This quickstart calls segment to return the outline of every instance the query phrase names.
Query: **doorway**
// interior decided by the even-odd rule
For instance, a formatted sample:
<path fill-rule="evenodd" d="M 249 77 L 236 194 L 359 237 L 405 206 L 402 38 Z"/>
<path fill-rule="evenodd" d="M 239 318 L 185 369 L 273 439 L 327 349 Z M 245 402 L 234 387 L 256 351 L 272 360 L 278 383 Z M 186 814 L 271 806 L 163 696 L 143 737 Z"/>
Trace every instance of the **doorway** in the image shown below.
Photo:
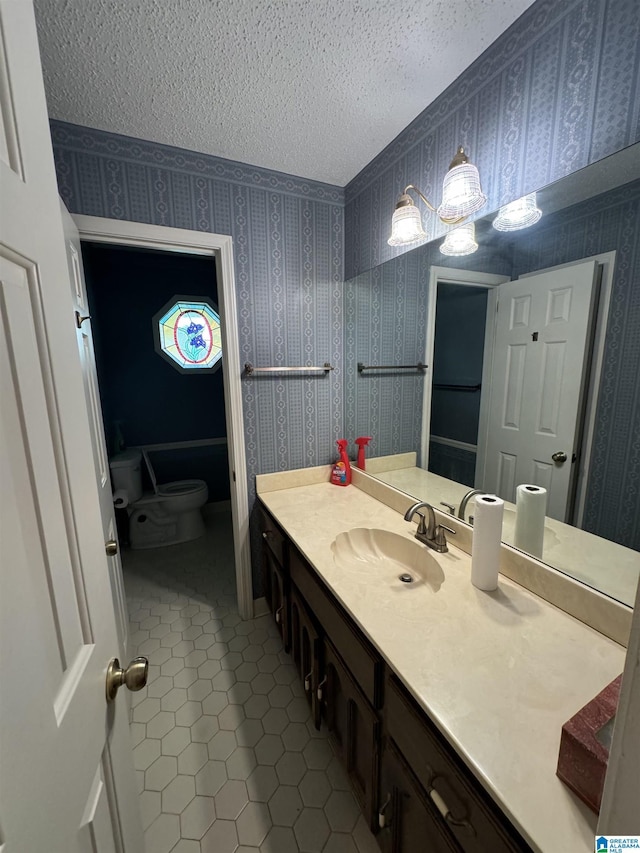
<path fill-rule="evenodd" d="M 153 316 L 179 294 L 211 300 L 217 307 L 217 286 L 214 258 L 206 256 L 187 255 L 152 249 L 82 241 L 82 250 L 106 440 L 109 456 L 131 447 L 147 450 L 159 484 L 177 480 L 200 479 L 207 483 L 209 504 L 229 503 L 230 497 L 223 376 L 224 358 L 213 368 L 180 372 L 158 354 L 154 345 Z"/>
<path fill-rule="evenodd" d="M 429 471 L 473 488 L 475 479 L 484 347 L 488 288 L 442 281 L 437 288 L 435 334 L 432 370 L 432 400 L 429 457 Z"/>
<path fill-rule="evenodd" d="M 233 544 L 238 610 L 241 619 L 253 618 L 253 595 L 249 538 L 248 496 L 242 408 L 241 379 L 232 241 L 230 236 L 188 231 L 188 230 L 87 216 L 75 215 L 74 219 L 82 241 L 214 258 L 224 363 L 223 379 L 231 511 L 233 531 Z"/>

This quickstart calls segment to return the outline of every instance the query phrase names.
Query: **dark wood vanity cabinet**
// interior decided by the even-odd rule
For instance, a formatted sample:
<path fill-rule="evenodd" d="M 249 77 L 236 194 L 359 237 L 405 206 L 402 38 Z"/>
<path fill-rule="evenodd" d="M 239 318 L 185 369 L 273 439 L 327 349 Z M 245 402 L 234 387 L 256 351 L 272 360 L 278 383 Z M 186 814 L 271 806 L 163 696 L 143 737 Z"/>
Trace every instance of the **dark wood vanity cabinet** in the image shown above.
<path fill-rule="evenodd" d="M 405 853 L 462 851 L 466 853 L 525 853 L 530 849 L 399 680 L 385 669 L 382 658 L 312 568 L 267 512 L 263 510 L 263 544 L 265 595 L 282 636 L 300 674 L 317 728 L 324 719 L 333 745 L 350 778 L 355 795 L 383 853 Z"/>
<path fill-rule="evenodd" d="M 318 686 L 321 680 L 321 638 L 314 621 L 303 600 L 293 585 L 290 590 L 290 625 L 291 647 L 290 652 L 301 678 L 306 696 L 311 708 L 315 727 L 320 729 L 321 704 Z"/>
<path fill-rule="evenodd" d="M 530 849 L 456 754 L 446 742 L 435 726 L 395 676 L 390 675 L 386 682 L 384 715 L 386 736 L 403 757 L 407 767 L 420 787 L 432 817 L 455 846 L 445 849 L 458 849 L 471 853 L 526 853 Z M 389 794 L 381 786 L 381 797 Z M 398 848 L 409 853 L 413 848 Z"/>
<path fill-rule="evenodd" d="M 353 677 L 329 640 L 325 638 L 323 645 L 322 679 L 318 687 L 317 693 L 322 705 L 322 715 L 326 723 L 335 752 L 341 760 L 351 781 L 354 794 L 370 827 L 375 830 L 376 821 L 377 785 L 379 760 L 380 724 L 379 718 L 358 687 Z"/>
<path fill-rule="evenodd" d="M 382 853 L 416 853 L 423 850 L 432 853 L 449 853 L 462 850 L 447 831 L 443 829 L 425 792 L 398 751 L 389 740 L 385 740 L 381 758 L 380 785 L 380 798 L 378 808 L 378 830 L 377 840 Z"/>
<path fill-rule="evenodd" d="M 263 549 L 262 553 L 264 594 L 272 615 L 279 629 L 285 650 L 290 651 L 289 608 L 288 548 L 289 544 L 283 533 L 270 516 L 262 512 L 262 529 Z"/>

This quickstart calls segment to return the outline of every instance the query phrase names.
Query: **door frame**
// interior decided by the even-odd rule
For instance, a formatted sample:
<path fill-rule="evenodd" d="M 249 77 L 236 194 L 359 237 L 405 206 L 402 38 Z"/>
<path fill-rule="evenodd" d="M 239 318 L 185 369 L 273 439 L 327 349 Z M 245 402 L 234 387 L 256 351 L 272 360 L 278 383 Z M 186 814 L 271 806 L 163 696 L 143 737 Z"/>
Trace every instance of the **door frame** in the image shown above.
<path fill-rule="evenodd" d="M 209 255 L 215 259 L 223 352 L 223 377 L 225 402 L 236 581 L 239 616 L 244 620 L 253 618 L 254 610 L 249 527 L 248 491 L 242 398 L 237 308 L 232 236 L 108 218 L 72 214 L 80 235 L 81 240 L 169 251 L 185 254 Z"/>
<path fill-rule="evenodd" d="M 428 470 L 430 428 L 432 401 L 433 361 L 434 355 L 437 289 L 439 283 L 481 287 L 489 290 L 490 295 L 492 288 L 510 280 L 509 276 L 484 273 L 470 270 L 436 266 L 430 268 L 427 314 L 427 326 L 425 356 L 425 363 L 428 368 L 424 375 L 424 380 L 420 458 L 420 465 L 424 470 Z M 486 379 L 484 365 L 483 366 L 482 384 Z M 489 318 L 489 304 L 486 311 Z"/>

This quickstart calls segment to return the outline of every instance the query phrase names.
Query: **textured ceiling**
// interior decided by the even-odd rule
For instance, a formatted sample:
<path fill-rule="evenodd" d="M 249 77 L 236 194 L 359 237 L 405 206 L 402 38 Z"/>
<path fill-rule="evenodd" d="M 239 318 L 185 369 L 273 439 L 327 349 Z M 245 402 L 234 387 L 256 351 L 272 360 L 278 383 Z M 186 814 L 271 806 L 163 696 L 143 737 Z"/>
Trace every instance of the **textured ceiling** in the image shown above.
<path fill-rule="evenodd" d="M 343 186 L 368 163 L 532 3 L 528 0 L 252 0 L 35 0 L 50 117 L 193 150 Z"/>

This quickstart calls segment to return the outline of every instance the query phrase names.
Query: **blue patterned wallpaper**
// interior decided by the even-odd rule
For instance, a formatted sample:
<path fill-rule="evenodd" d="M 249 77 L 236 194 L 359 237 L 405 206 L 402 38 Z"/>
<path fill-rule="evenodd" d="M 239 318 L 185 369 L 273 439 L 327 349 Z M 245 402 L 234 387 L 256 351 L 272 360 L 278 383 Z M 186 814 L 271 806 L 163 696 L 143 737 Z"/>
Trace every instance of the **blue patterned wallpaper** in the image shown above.
<path fill-rule="evenodd" d="M 426 244 L 361 274 L 344 285 L 345 327 L 344 368 L 345 431 L 348 436 L 370 435 L 373 439 L 367 455 L 376 456 L 419 450 L 422 418 L 424 375 L 411 371 L 375 371 L 359 374 L 357 370 L 358 361 L 370 365 L 416 364 L 425 361 L 429 276 L 431 265 L 468 269 L 510 276 L 512 264 L 510 253 L 503 254 L 481 241 L 479 250 L 471 256 L 455 258 L 444 256 L 439 251 L 439 242 Z"/>
<path fill-rule="evenodd" d="M 406 184 L 415 183 L 436 205 L 441 199 L 442 179 L 458 145 L 464 145 L 471 159 L 479 168 L 484 190 L 490 200 L 485 210 L 496 210 L 500 204 L 545 185 L 640 139 L 640 17 L 637 0 L 538 0 L 346 187 L 345 264 L 347 280 L 403 252 L 386 245 L 396 198 Z M 424 209 L 425 226 L 432 236 L 444 234 L 446 227 Z"/>
<path fill-rule="evenodd" d="M 255 504 L 255 474 L 328 463 L 334 458 L 335 442 L 343 433 L 343 189 L 336 187 L 171 147 L 54 121 L 51 126 L 59 187 L 62 198 L 71 212 L 232 235 L 234 243 L 241 360 L 257 366 L 319 364 L 329 361 L 336 369 L 327 375 L 285 376 L 257 376 L 243 380 L 243 400 L 250 508 Z M 258 529 L 253 516 L 254 595 L 261 595 Z"/>

